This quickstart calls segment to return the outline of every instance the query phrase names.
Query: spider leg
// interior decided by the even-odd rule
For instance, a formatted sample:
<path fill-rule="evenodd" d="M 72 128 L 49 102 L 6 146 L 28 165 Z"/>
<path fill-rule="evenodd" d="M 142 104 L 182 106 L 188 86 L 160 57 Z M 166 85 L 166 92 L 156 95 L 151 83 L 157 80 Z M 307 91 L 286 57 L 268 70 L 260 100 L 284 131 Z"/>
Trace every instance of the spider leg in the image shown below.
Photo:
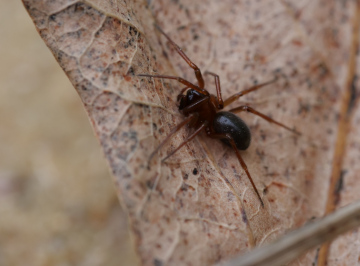
<path fill-rule="evenodd" d="M 227 99 L 224 102 L 224 107 L 227 106 L 232 103 L 239 98 L 244 95 L 257 90 L 265 86 L 275 82 L 278 80 L 278 76 L 276 76 L 273 80 L 253 86 L 248 89 L 242 91 L 231 96 Z"/>
<path fill-rule="evenodd" d="M 239 106 L 241 107 L 234 108 L 230 110 L 229 111 L 229 112 L 236 113 L 240 112 L 245 111 L 252 113 L 266 120 L 271 123 L 273 123 L 286 129 L 298 135 L 301 135 L 301 133 L 281 123 L 276 121 L 268 116 L 264 115 L 264 114 L 257 111 L 251 107 L 247 106 Z"/>
<path fill-rule="evenodd" d="M 167 39 L 173 46 L 181 57 L 183 58 L 190 67 L 194 69 L 195 75 L 198 82 L 200 88 L 203 89 L 204 89 L 205 84 L 200 70 L 187 56 L 177 44 L 162 30 L 159 26 L 155 24 L 155 26 Z"/>
<path fill-rule="evenodd" d="M 183 113 L 187 113 L 194 112 L 197 108 L 198 110 L 199 106 L 207 101 L 208 101 L 209 97 L 205 97 L 196 102 L 189 105 L 180 111 Z"/>
<path fill-rule="evenodd" d="M 150 162 L 154 156 L 163 146 L 171 137 L 174 134 L 182 127 L 187 124 L 192 123 L 194 123 L 197 119 L 198 118 L 197 114 L 190 114 L 188 118 L 183 121 L 173 128 L 171 130 L 169 134 L 158 146 L 152 153 L 149 158 L 148 161 L 148 165 L 150 165 Z"/>
<path fill-rule="evenodd" d="M 200 125 L 192 134 L 187 137 L 185 141 L 181 143 L 178 147 L 166 156 L 162 161 L 163 162 L 178 151 L 180 149 L 187 143 L 192 140 L 203 130 L 204 130 L 207 125 L 207 121 L 206 121 Z"/>
<path fill-rule="evenodd" d="M 208 95 L 209 93 L 205 90 L 203 89 L 180 77 L 175 76 L 161 75 L 155 75 L 143 74 L 139 74 L 136 76 L 145 77 L 158 78 L 167 79 L 171 79 L 176 80 L 181 83 L 185 85 L 189 88 L 193 89 L 200 93 L 204 95 Z"/>
<path fill-rule="evenodd" d="M 261 203 L 262 207 L 264 207 L 264 204 L 262 200 L 254 182 L 248 170 L 247 166 L 241 156 L 232 137 L 228 134 L 221 134 L 212 133 L 208 134 L 209 137 L 219 139 L 227 139 L 230 143 L 233 149 L 234 150 L 239 162 L 246 174 L 248 178 L 251 183 L 253 188 L 257 195 Z"/>
<path fill-rule="evenodd" d="M 203 74 L 208 74 L 213 76 L 215 80 L 215 83 L 217 95 L 217 101 L 218 109 L 220 109 L 220 110 L 224 108 L 224 103 L 222 98 L 220 82 L 220 79 L 218 75 L 214 73 L 207 71 Z"/>

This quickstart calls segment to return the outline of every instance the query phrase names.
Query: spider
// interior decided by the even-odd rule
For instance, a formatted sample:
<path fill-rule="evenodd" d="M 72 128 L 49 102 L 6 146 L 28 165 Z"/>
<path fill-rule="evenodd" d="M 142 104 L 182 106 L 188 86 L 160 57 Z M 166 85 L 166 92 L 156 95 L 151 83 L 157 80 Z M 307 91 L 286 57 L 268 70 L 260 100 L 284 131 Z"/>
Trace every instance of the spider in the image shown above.
<path fill-rule="evenodd" d="M 221 93 L 220 79 L 218 75 L 214 73 L 206 71 L 204 74 L 210 75 L 214 77 L 217 96 L 209 93 L 205 88 L 205 83 L 200 69 L 193 63 L 176 43 L 157 25 L 154 25 L 167 39 L 177 52 L 194 71 L 198 86 L 180 77 L 175 76 L 161 75 L 139 74 L 136 76 L 176 80 L 185 85 L 178 96 L 177 99 L 179 103 L 179 111 L 187 118 L 172 129 L 169 134 L 152 153 L 149 158 L 149 163 L 154 156 L 173 135 L 186 125 L 194 130 L 179 146 L 165 157 L 162 161 L 163 162 L 179 150 L 187 143 L 192 140 L 200 133 L 204 131 L 208 137 L 215 139 L 219 139 L 227 145 L 233 148 L 239 162 L 246 174 L 263 208 L 265 206 L 253 180 L 247 167 L 238 150 L 245 150 L 249 147 L 251 140 L 251 134 L 249 128 L 242 119 L 235 115 L 235 113 L 246 111 L 258 116 L 268 121 L 284 128 L 298 135 L 302 135 L 298 132 L 282 124 L 246 105 L 241 106 L 225 111 L 220 111 L 244 95 L 259 89 L 278 80 L 278 75 L 273 80 L 253 86 L 231 96 L 224 101 Z"/>

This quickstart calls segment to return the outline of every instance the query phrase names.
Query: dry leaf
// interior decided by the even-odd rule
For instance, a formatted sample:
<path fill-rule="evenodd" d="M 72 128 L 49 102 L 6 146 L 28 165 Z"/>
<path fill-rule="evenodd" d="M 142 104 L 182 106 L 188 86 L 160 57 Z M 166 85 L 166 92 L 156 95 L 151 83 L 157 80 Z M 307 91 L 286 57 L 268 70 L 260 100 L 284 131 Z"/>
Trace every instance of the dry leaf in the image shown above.
<path fill-rule="evenodd" d="M 344 159 L 343 183 L 336 195 L 340 195 L 334 207 L 357 199 L 356 161 L 359 157 L 358 122 L 360 114 L 354 91 L 350 110 L 342 108 L 347 98 L 343 96 L 357 86 L 358 67 L 350 67 L 355 54 L 350 47 L 358 47 L 358 40 L 352 35 L 353 21 L 357 16 L 355 2 L 321 1 L 166 1 L 112 1 L 45 1 L 23 0 L 40 34 L 77 90 L 85 106 L 115 178 L 120 199 L 129 214 L 131 227 L 135 237 L 136 246 L 143 263 L 149 265 L 176 264 L 203 265 L 223 261 L 239 253 L 244 253 L 256 246 L 271 242 L 291 229 L 299 227 L 308 221 L 325 213 L 328 193 L 334 194 L 330 183 L 334 153 Z M 208 70 L 219 74 L 225 98 L 254 84 L 272 79 L 276 70 L 280 71 L 283 79 L 259 91 L 242 98 L 234 106 L 244 103 L 304 133 L 299 137 L 250 114 L 241 114 L 253 133 L 251 146 L 242 155 L 264 200 L 265 208 L 261 208 L 259 201 L 232 150 L 222 143 L 200 136 L 162 164 L 161 159 L 183 141 L 189 131 L 185 128 L 163 148 L 152 162 L 151 169 L 147 169 L 147 160 L 152 151 L 183 118 L 177 110 L 176 97 L 183 86 L 173 81 L 135 77 L 140 73 L 178 75 L 195 82 L 193 73 L 153 26 L 156 21 L 203 71 Z M 338 124 L 345 116 L 349 131 L 339 135 L 341 140 L 348 141 L 347 149 L 336 149 Z M 347 254 L 336 242 L 330 252 L 330 261 L 343 257 L 350 260 L 355 248 Z M 317 258 L 314 250 L 298 262 L 309 266 Z M 215 92 L 213 78 L 206 77 L 207 90 Z M 359 237 L 357 233 L 341 241 L 353 241 Z"/>

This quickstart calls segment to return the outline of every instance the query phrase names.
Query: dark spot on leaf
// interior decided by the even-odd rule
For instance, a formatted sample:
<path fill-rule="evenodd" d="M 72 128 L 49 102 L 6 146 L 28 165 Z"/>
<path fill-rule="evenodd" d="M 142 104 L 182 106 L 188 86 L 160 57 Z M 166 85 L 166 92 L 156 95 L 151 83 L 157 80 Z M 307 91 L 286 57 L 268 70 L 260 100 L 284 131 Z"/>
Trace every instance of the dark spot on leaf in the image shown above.
<path fill-rule="evenodd" d="M 134 70 L 132 66 L 131 65 L 126 75 L 130 75 L 134 76 L 135 75 Z"/>
<path fill-rule="evenodd" d="M 163 264 L 164 263 L 160 260 L 155 258 L 154 261 L 154 266 L 162 266 Z"/>
<path fill-rule="evenodd" d="M 129 26 L 129 33 L 132 37 L 133 36 L 137 35 L 138 31 L 134 28 L 136 27 L 133 27 Z"/>
<path fill-rule="evenodd" d="M 183 191 L 187 191 L 189 187 L 187 184 L 183 183 L 181 187 L 182 192 Z"/>
<path fill-rule="evenodd" d="M 314 266 L 318 264 L 318 260 L 320 248 L 317 248 L 315 257 L 313 262 L 312 265 L 314 265 Z"/>
<path fill-rule="evenodd" d="M 351 88 L 351 95 L 349 101 L 349 105 L 347 114 L 348 113 L 349 115 L 352 111 L 355 105 L 356 99 L 358 95 L 357 96 L 356 89 L 356 85 L 355 85 L 357 81 L 358 78 L 357 75 L 355 75 L 352 81 Z"/>
<path fill-rule="evenodd" d="M 241 212 L 243 222 L 246 224 L 248 223 L 248 221 L 246 213 L 244 209 L 242 209 Z"/>
<path fill-rule="evenodd" d="M 168 59 L 168 55 L 164 50 L 162 53 L 164 57 Z"/>
<path fill-rule="evenodd" d="M 155 184 L 151 181 L 153 180 L 148 180 L 147 182 L 146 180 L 146 185 L 149 189 L 153 189 L 154 185 Z"/>
<path fill-rule="evenodd" d="M 261 132 L 260 135 L 263 141 L 267 140 L 266 139 L 266 134 L 263 132 Z"/>
<path fill-rule="evenodd" d="M 347 172 L 347 170 L 342 170 L 340 174 L 340 176 L 335 187 L 335 191 L 334 192 L 335 196 L 334 199 L 334 204 L 337 205 L 340 201 L 341 194 L 340 196 L 341 191 L 343 188 L 343 180 L 344 176 Z"/>
<path fill-rule="evenodd" d="M 314 221 L 317 217 L 315 216 L 313 216 L 307 221 L 310 222 Z"/>
<path fill-rule="evenodd" d="M 185 29 L 185 26 L 181 26 L 176 29 L 179 30 L 179 31 Z"/>
<path fill-rule="evenodd" d="M 233 193 L 229 191 L 228 193 L 227 191 L 227 195 L 228 201 L 232 201 L 236 198 L 235 197 Z"/>
<path fill-rule="evenodd" d="M 266 186 L 263 190 L 263 194 L 266 195 L 268 192 L 268 188 Z"/>

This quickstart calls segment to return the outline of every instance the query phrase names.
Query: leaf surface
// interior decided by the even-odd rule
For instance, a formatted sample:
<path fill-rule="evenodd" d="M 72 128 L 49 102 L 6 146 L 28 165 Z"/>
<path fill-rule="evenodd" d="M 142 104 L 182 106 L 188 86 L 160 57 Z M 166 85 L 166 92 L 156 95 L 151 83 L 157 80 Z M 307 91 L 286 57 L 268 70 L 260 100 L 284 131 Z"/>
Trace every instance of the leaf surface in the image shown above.
<path fill-rule="evenodd" d="M 127 211 L 139 255 L 145 265 L 159 265 L 163 263 L 201 265 L 219 262 L 273 240 L 290 230 L 301 226 L 311 219 L 322 216 L 326 210 L 328 193 L 332 191 L 330 183 L 339 122 L 344 114 L 342 94 L 353 86 L 356 93 L 358 66 L 350 73 L 351 44 L 357 43 L 352 34 L 355 2 L 319 1 L 159 1 L 112 1 L 46 1 L 22 0 L 38 30 L 80 95 L 114 176 L 120 199 Z M 185 127 L 153 158 L 149 170 L 147 163 L 149 156 L 175 125 L 184 119 L 177 110 L 176 98 L 183 86 L 173 81 L 137 77 L 136 74 L 156 74 L 178 75 L 195 83 L 193 71 L 169 45 L 165 38 L 154 28 L 153 23 L 159 24 L 201 70 L 216 72 L 220 77 L 223 99 L 253 85 L 271 80 L 276 72 L 281 74 L 281 80 L 244 97 L 230 107 L 246 104 L 303 133 L 300 137 L 250 114 L 240 114 L 252 130 L 252 142 L 248 150 L 241 153 L 266 205 L 263 209 L 233 151 L 220 142 L 201 135 L 163 163 L 161 159 L 182 142 L 190 131 Z M 354 158 L 359 158 L 358 123 L 358 103 L 354 92 L 348 130 L 340 137 L 350 141 L 344 163 L 346 167 L 346 187 L 352 191 L 356 186 Z M 301 263 L 309 264 L 317 259 L 314 251 L 301 259 Z M 210 92 L 216 93 L 212 77 L 205 77 L 206 87 Z M 348 192 L 340 198 L 349 202 L 359 197 Z"/>

